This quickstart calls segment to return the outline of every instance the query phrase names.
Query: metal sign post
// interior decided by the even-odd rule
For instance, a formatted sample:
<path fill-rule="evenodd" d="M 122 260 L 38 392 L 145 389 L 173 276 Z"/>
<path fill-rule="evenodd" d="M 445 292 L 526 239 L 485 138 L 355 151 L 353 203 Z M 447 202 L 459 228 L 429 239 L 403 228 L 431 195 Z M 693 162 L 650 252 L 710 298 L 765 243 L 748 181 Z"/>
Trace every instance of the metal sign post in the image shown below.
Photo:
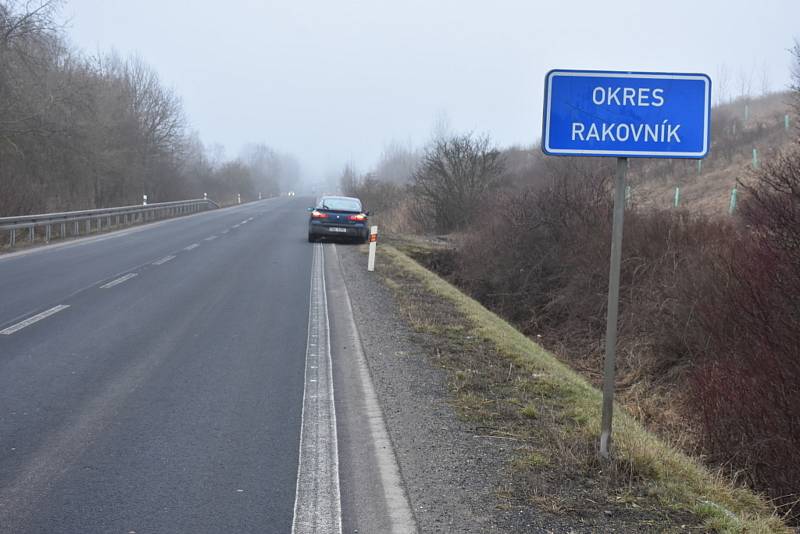
<path fill-rule="evenodd" d="M 619 157 L 617 163 L 614 203 L 608 297 L 603 390 L 602 420 L 601 424 L 600 455 L 608 459 L 609 455 L 612 425 L 617 334 L 622 242 L 625 199 L 626 176 L 628 165 L 627 158 Z"/>
<path fill-rule="evenodd" d="M 617 158 L 610 260 L 601 429 L 599 451 L 601 456 L 609 458 L 611 449 L 612 428 L 623 222 L 626 199 L 626 177 L 629 157 L 652 158 L 702 158 L 707 155 L 710 143 L 711 79 L 705 74 L 554 70 L 546 75 L 543 129 L 541 147 L 545 154 L 556 156 L 596 156 Z M 679 190 L 675 189 L 675 206 L 679 201 Z"/>

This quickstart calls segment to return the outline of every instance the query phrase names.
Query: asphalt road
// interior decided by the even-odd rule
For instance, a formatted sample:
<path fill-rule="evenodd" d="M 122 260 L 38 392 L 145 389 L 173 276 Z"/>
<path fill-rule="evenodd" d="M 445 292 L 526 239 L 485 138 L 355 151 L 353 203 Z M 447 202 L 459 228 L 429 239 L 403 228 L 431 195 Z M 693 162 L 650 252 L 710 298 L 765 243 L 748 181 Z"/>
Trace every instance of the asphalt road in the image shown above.
<path fill-rule="evenodd" d="M 290 532 L 293 520 L 303 405 L 313 247 L 305 241 L 306 199 L 275 199 L 181 218 L 83 240 L 0 257 L 0 532 L 51 533 Z"/>

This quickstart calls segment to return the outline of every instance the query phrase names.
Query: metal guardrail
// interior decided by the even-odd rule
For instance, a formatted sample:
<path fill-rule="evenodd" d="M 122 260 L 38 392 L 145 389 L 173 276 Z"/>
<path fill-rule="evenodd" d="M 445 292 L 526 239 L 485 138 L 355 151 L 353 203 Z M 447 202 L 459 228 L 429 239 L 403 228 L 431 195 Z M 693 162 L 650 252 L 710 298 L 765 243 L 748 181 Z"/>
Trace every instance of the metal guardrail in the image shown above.
<path fill-rule="evenodd" d="M 27 231 L 27 240 L 33 243 L 36 239 L 36 228 L 44 228 L 43 239 L 48 242 L 55 237 L 53 229 L 58 228 L 58 237 L 63 238 L 88 234 L 108 229 L 200 212 L 220 207 L 214 202 L 207 199 L 190 200 L 159 203 L 67 212 L 5 217 L 0 217 L 0 231 L 8 231 L 10 248 L 15 246 L 21 231 Z"/>

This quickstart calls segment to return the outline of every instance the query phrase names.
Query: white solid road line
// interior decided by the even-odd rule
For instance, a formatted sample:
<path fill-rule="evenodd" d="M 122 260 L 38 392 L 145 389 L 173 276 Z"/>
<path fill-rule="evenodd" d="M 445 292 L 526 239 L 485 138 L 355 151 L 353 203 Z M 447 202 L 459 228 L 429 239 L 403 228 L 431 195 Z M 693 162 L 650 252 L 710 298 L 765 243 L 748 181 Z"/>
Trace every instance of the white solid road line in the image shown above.
<path fill-rule="evenodd" d="M 194 249 L 195 248 L 199 247 L 199 244 L 195 243 L 196 244 L 193 244 L 184 248 L 184 250 L 189 251 Z"/>
<path fill-rule="evenodd" d="M 7 328 L 1 331 L 0 330 L 0 335 L 10 335 L 24 328 L 42 320 L 59 312 L 70 307 L 69 305 L 58 305 L 54 307 L 33 316 Z"/>
<path fill-rule="evenodd" d="M 327 310 L 324 269 L 324 256 L 321 244 L 316 244 L 314 248 L 311 285 L 305 374 L 298 469 L 292 534 L 320 533 L 341 534 L 342 529 L 338 458 L 338 443 L 335 411 L 330 344 L 330 329 Z"/>
<path fill-rule="evenodd" d="M 353 342 L 351 348 L 358 367 L 366 411 L 369 431 L 372 437 L 379 472 L 384 492 L 385 501 L 391 522 L 391 534 L 400 534 L 418 531 L 411 508 L 403 488 L 402 480 L 391 440 L 388 434 L 379 401 L 373 385 L 368 366 L 354 317 L 351 301 L 346 285 L 342 277 L 341 284 L 344 295 L 344 303 L 347 311 L 346 316 Z M 331 250 L 338 263 L 338 252 L 334 244 Z"/>
<path fill-rule="evenodd" d="M 170 261 L 176 257 L 177 256 L 171 255 L 169 255 L 153 262 L 152 265 L 162 265 Z"/>
<path fill-rule="evenodd" d="M 102 289 L 108 289 L 116 286 L 120 284 L 137 276 L 139 273 L 130 273 L 109 282 L 99 287 Z"/>

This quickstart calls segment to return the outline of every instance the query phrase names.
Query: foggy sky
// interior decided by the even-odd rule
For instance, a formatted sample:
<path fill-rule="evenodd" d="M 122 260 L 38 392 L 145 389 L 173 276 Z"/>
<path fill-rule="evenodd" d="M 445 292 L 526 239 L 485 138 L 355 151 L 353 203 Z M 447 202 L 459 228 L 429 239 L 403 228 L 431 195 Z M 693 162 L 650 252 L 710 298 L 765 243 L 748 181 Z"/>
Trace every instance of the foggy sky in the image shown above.
<path fill-rule="evenodd" d="M 790 81 L 788 49 L 800 34 L 800 0 L 717 0 L 536 2 L 532 0 L 344 0 L 229 0 L 225 2 L 200 0 L 69 0 L 62 10 L 72 42 L 87 53 L 115 51 L 142 56 L 181 97 L 191 125 L 207 144 L 221 143 L 232 158 L 249 142 L 260 142 L 297 155 L 311 179 L 335 172 L 350 160 L 365 172 L 390 141 L 419 146 L 429 138 L 437 117 L 446 116 L 452 129 L 488 133 L 500 145 L 531 145 L 540 135 L 544 76 L 552 67 L 708 73 L 719 90 L 718 75 L 723 64 L 728 72 L 727 95 L 738 95 L 743 80 L 749 80 L 752 93 L 760 93 L 765 82 L 773 90 L 784 89 Z"/>

